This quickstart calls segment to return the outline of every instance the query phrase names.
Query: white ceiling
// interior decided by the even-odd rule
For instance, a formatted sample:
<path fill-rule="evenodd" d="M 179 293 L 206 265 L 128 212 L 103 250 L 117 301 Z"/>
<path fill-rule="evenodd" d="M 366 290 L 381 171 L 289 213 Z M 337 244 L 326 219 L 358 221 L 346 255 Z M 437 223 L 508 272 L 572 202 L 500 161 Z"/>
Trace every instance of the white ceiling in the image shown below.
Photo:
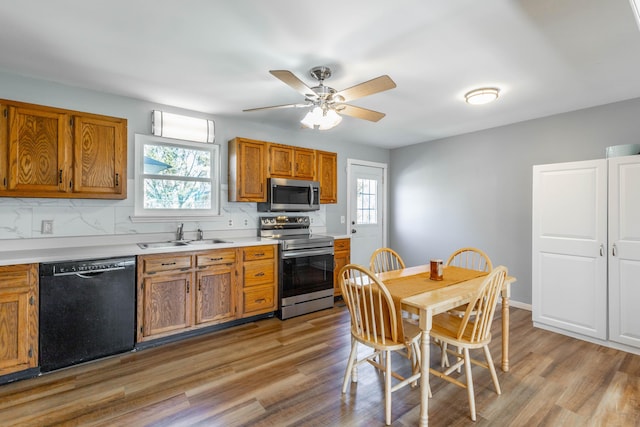
<path fill-rule="evenodd" d="M 297 0 L 19 0 L 0 0 L 0 70 L 208 113 L 214 116 L 257 122 L 300 133 L 321 132 L 336 140 L 393 148 L 636 97 L 640 97 L 640 34 L 628 0 L 325 0 L 320 2 Z M 314 82 L 307 72 L 315 65 L 330 65 L 334 75 L 324 83 L 339 90 L 387 73 L 397 83 L 397 88 L 351 102 L 355 105 L 383 112 L 388 115 L 377 123 L 346 117 L 338 127 L 328 131 L 301 129 L 299 121 L 307 110 L 295 109 L 242 113 L 247 108 L 302 102 L 302 96 L 267 72 L 273 69 L 288 69 L 312 87 Z M 463 93 L 480 86 L 499 86 L 502 96 L 497 102 L 481 107 L 464 104 Z"/>

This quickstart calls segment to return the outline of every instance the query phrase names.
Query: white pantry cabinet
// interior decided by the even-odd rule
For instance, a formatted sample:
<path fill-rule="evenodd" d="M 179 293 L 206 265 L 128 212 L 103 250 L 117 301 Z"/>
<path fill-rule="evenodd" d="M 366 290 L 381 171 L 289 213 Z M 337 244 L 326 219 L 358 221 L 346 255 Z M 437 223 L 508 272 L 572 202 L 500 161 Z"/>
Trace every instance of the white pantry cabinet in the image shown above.
<path fill-rule="evenodd" d="M 640 320 L 634 312 L 640 303 L 640 185 L 640 155 L 607 159 L 533 166 L 533 199 L 532 250 L 533 320 L 535 325 L 606 344 L 612 342 L 640 348 Z"/>

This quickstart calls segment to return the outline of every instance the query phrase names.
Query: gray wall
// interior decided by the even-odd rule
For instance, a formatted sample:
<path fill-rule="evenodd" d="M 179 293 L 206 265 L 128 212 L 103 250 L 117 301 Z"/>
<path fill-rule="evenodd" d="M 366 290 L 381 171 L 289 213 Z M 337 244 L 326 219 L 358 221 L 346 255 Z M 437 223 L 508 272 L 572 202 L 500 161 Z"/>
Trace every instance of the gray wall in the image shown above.
<path fill-rule="evenodd" d="M 338 204 L 325 205 L 315 216 L 321 226 L 325 226 L 328 232 L 342 234 L 346 233 L 346 226 L 340 223 L 340 216 L 346 216 L 346 171 L 347 157 L 385 163 L 389 163 L 389 150 L 349 143 L 340 139 L 339 129 L 322 132 L 303 129 L 296 123 L 291 123 L 291 129 L 275 128 L 266 123 L 235 120 L 199 112 L 194 112 L 145 101 L 73 87 L 4 72 L 0 72 L 0 98 L 87 112 L 128 118 L 128 199 L 123 201 L 51 199 L 28 199 L 0 198 L 0 241 L 17 240 L 28 244 L 42 245 L 46 239 L 100 235 L 104 236 L 128 234 L 174 232 L 176 222 L 133 224 L 128 219 L 133 213 L 134 181 L 134 134 L 150 134 L 150 111 L 155 109 L 213 119 L 216 124 L 216 141 L 221 147 L 221 181 L 223 185 L 222 215 L 209 222 L 199 224 L 205 231 L 223 229 L 228 232 L 227 219 L 234 218 L 234 228 L 244 228 L 244 219 L 249 219 L 248 228 L 257 228 L 257 215 L 255 204 L 226 202 L 227 167 L 227 141 L 238 136 L 330 151 L 338 153 Z M 54 219 L 54 236 L 40 234 L 40 224 L 43 219 Z M 185 223 L 185 232 L 198 227 L 194 223 Z"/>
<path fill-rule="evenodd" d="M 447 258 L 450 253 L 461 246 L 476 246 L 486 251 L 495 265 L 505 264 L 518 281 L 512 289 L 512 300 L 531 305 L 531 249 L 532 165 L 604 158 L 606 146 L 640 142 L 640 99 L 626 101 L 553 116 L 392 150 L 390 166 L 390 245 L 399 252 L 409 265 L 420 264 L 431 258 Z"/>

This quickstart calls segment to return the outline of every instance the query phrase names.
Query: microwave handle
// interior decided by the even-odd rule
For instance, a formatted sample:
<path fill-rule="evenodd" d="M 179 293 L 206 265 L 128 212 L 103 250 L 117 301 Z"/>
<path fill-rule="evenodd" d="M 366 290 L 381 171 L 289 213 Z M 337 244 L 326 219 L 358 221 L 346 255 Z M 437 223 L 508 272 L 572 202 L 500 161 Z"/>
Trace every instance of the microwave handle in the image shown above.
<path fill-rule="evenodd" d="M 310 207 L 313 206 L 314 200 L 314 196 L 313 185 L 311 184 L 309 184 L 310 193 L 309 198 L 310 200 L 309 205 Z"/>

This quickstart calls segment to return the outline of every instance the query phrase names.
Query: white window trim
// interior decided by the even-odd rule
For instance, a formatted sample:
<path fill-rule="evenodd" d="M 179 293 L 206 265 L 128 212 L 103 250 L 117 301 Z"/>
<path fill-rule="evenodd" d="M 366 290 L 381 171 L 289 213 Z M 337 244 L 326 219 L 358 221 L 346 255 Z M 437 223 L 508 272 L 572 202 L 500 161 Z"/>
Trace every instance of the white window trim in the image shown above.
<path fill-rule="evenodd" d="M 134 173 L 135 186 L 134 197 L 134 215 L 130 217 L 132 222 L 159 222 L 180 220 L 181 221 L 198 221 L 205 220 L 220 216 L 220 175 L 221 171 L 220 148 L 218 144 L 179 140 L 142 134 L 135 134 Z M 156 144 L 189 147 L 211 150 L 212 171 L 211 178 L 211 191 L 212 209 L 143 209 L 144 193 L 143 177 L 144 165 L 144 157 L 143 148 L 145 144 Z"/>

